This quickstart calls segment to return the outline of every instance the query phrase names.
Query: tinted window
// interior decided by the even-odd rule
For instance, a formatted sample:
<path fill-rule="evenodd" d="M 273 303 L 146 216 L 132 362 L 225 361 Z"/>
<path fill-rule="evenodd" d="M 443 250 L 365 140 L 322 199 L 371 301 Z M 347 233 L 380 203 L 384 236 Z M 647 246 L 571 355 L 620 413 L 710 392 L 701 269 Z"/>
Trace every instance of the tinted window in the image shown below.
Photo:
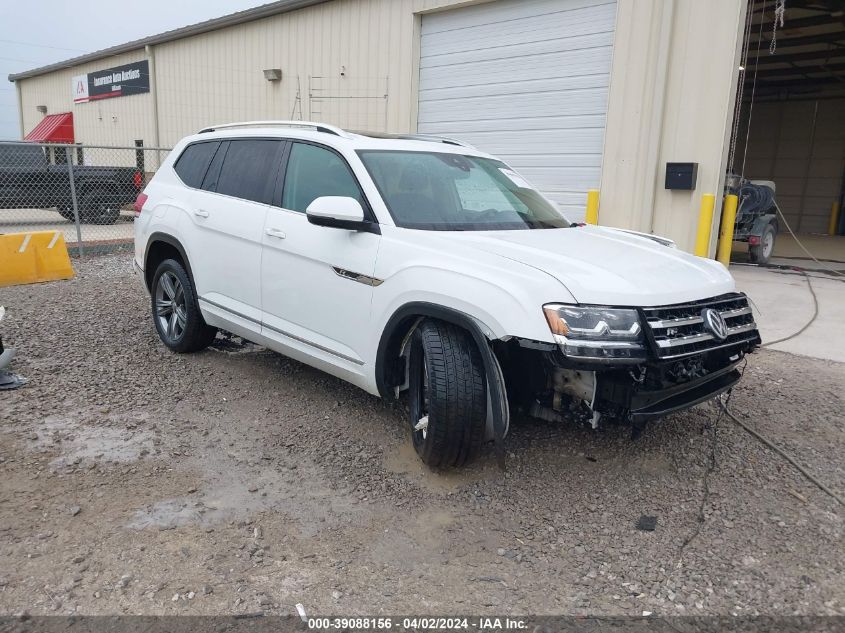
<path fill-rule="evenodd" d="M 233 140 L 229 144 L 216 187 L 216 192 L 235 197 L 258 202 L 268 202 L 268 191 L 272 190 L 275 161 L 281 142 L 272 140 Z"/>
<path fill-rule="evenodd" d="M 218 142 L 203 142 L 189 145 L 183 152 L 177 161 L 174 168 L 182 181 L 190 187 L 199 188 L 205 175 L 206 171 L 219 144 Z"/>
<path fill-rule="evenodd" d="M 284 208 L 304 213 L 307 208 L 316 198 L 326 196 L 341 196 L 354 198 L 364 205 L 364 201 L 356 180 L 344 160 L 334 152 L 317 146 L 299 143 L 293 143 L 287 169 L 282 204 Z"/>
<path fill-rule="evenodd" d="M 0 145 L 0 167 L 7 170 L 16 170 L 25 171 L 30 170 L 45 169 L 47 163 L 44 152 L 40 146 L 23 143 L 18 144 Z"/>
<path fill-rule="evenodd" d="M 214 156 L 206 173 L 201 189 L 208 191 L 215 191 L 220 173 L 222 164 L 227 152 L 229 141 L 222 141 Z"/>

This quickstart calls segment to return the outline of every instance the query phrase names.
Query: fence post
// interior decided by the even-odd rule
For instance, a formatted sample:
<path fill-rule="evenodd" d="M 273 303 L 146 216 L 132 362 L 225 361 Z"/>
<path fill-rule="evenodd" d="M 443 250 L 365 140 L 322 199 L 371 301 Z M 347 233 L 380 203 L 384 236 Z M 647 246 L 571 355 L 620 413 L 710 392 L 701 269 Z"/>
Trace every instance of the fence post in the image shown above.
<path fill-rule="evenodd" d="M 145 160 L 144 151 L 144 141 L 142 140 L 135 140 L 134 143 L 137 148 L 136 153 L 136 166 L 141 175 L 142 189 L 146 182 Z"/>
<path fill-rule="evenodd" d="M 73 167 L 73 156 L 71 147 L 67 146 L 65 149 L 66 154 L 70 188 L 77 238 L 77 247 L 80 260 L 84 255 L 81 232 L 80 219 Z"/>

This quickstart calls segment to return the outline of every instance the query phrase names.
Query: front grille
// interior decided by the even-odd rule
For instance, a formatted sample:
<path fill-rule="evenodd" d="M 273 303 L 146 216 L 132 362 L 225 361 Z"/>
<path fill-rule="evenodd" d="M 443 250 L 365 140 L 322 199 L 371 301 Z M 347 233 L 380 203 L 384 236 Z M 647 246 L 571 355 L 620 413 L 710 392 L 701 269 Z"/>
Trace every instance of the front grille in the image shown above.
<path fill-rule="evenodd" d="M 742 343 L 759 341 L 759 336 L 754 318 L 746 296 L 737 292 L 710 299 L 668 306 L 642 308 L 656 344 L 658 357 L 662 359 L 676 358 Z M 705 326 L 701 313 L 706 308 L 712 308 L 720 312 L 728 327 L 728 337 L 724 340 L 717 339 Z"/>

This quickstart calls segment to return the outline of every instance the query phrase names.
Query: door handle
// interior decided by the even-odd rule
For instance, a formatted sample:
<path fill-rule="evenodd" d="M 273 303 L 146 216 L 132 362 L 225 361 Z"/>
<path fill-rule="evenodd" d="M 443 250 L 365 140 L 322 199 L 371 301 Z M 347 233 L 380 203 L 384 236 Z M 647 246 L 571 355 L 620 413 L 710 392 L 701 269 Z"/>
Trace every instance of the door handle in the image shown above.
<path fill-rule="evenodd" d="M 210 213 L 204 210 L 199 209 L 194 211 L 194 215 L 200 217 L 204 218 L 208 218 Z"/>
<path fill-rule="evenodd" d="M 267 236 L 279 239 L 286 239 L 286 234 L 282 231 L 278 229 L 272 228 L 266 228 L 265 232 Z"/>

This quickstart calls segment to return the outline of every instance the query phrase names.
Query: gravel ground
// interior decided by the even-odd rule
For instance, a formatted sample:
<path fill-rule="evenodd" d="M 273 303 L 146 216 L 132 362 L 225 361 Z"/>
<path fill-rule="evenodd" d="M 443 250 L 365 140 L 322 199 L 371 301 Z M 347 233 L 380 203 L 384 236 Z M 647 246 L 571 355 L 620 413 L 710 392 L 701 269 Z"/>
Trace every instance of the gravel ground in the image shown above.
<path fill-rule="evenodd" d="M 31 380 L 27 387 L 0 396 L 0 613 L 63 614 L 289 614 L 299 602 L 310 614 L 642 614 L 845 614 L 845 556 L 841 508 L 783 461 L 708 405 L 654 424 L 635 442 L 620 428 L 592 431 L 532 421 L 515 422 L 507 442 L 507 469 L 501 472 L 491 451 L 465 471 L 432 474 L 418 462 L 406 436 L 402 405 L 385 403 L 320 372 L 259 347 L 218 339 L 215 348 L 189 357 L 168 353 L 155 336 L 145 297 L 122 255 L 86 260 L 74 281 L 0 289 L 0 302 L 9 308 L 3 338 L 20 350 L 14 368 Z M 841 495 L 845 492 L 844 365 L 762 350 L 750 358 L 744 381 L 733 393 L 732 411 L 793 454 Z M 642 515 L 657 517 L 654 532 L 636 529 Z"/>

